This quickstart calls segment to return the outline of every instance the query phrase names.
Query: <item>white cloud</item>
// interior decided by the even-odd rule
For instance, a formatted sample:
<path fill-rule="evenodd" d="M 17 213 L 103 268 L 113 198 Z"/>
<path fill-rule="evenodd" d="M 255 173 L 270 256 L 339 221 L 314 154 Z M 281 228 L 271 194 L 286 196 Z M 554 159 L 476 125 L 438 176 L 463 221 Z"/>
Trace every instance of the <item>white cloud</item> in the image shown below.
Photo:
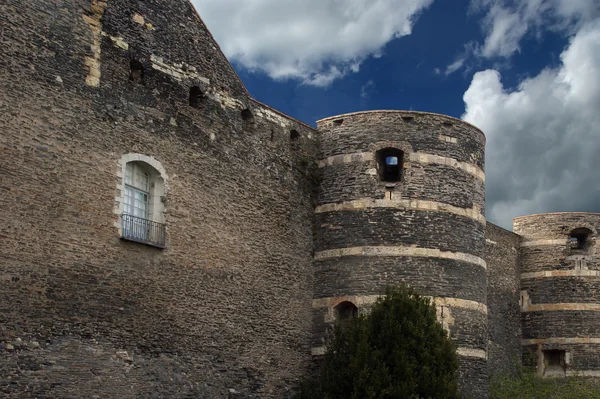
<path fill-rule="evenodd" d="M 483 21 L 487 34 L 484 45 L 481 49 L 481 53 L 484 57 L 489 58 L 495 56 L 507 57 L 519 50 L 519 42 L 528 30 L 528 20 L 519 13 L 499 5 L 493 5 Z"/>
<path fill-rule="evenodd" d="M 447 66 L 444 72 L 445 75 L 447 76 L 455 72 L 461 68 L 462 68 L 466 60 L 466 58 L 464 57 L 460 57 L 452 63 Z"/>
<path fill-rule="evenodd" d="M 540 36 L 544 30 L 559 30 L 573 33 L 578 30 L 580 26 L 597 18 L 600 13 L 600 3 L 596 0 L 472 0 L 471 9 L 476 13 L 484 12 L 485 16 L 482 20 L 482 26 L 485 36 L 484 42 L 478 50 L 478 55 L 488 58 L 499 57 L 509 57 L 520 50 L 520 41 L 529 33 Z"/>
<path fill-rule="evenodd" d="M 191 0 L 228 58 L 239 63 L 249 70 L 265 72 L 274 79 L 299 79 L 304 83 L 319 86 L 327 86 L 334 80 L 352 72 L 357 72 L 362 61 L 370 56 L 377 57 L 381 55 L 384 45 L 393 39 L 410 34 L 419 12 L 430 5 L 432 0 L 218 0 Z"/>
<path fill-rule="evenodd" d="M 373 91 L 375 87 L 375 84 L 373 80 L 368 80 L 361 88 L 361 98 L 366 99 L 368 99 Z"/>
<path fill-rule="evenodd" d="M 503 87 L 499 72 L 491 70 L 476 73 L 464 97 L 466 109 L 463 119 L 476 125 L 486 133 L 487 139 L 486 159 L 487 217 L 505 227 L 511 227 L 511 217 L 525 214 L 556 211 L 600 211 L 600 101 L 600 19 L 581 26 L 561 56 L 561 65 L 554 69 L 545 69 L 536 76 L 521 82 L 517 89 L 510 91 Z"/>

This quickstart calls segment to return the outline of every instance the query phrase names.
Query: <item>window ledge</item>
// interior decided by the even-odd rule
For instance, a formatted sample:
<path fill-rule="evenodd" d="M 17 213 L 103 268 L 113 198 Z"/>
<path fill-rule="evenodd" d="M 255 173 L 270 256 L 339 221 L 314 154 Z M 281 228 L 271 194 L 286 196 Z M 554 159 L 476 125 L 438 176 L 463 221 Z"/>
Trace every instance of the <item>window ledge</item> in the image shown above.
<path fill-rule="evenodd" d="M 125 241 L 129 241 L 147 245 L 148 246 L 157 247 L 155 248 L 165 249 L 167 245 L 163 244 L 154 242 L 146 240 L 129 237 L 123 236 L 119 237 Z"/>

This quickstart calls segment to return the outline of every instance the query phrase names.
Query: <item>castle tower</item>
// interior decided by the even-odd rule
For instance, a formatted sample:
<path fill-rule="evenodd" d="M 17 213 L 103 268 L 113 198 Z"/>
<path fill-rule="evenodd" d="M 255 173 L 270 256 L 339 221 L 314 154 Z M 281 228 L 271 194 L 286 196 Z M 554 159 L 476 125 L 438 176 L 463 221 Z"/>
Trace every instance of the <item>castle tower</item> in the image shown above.
<path fill-rule="evenodd" d="M 488 390 L 487 351 L 486 263 L 483 258 L 485 242 L 484 191 L 484 156 L 485 138 L 482 132 L 468 123 L 446 116 L 428 113 L 407 111 L 369 111 L 342 115 L 319 120 L 318 129 L 322 134 L 322 156 L 319 162 L 322 176 L 316 213 L 315 285 L 313 305 L 314 336 L 313 355 L 323 354 L 327 328 L 336 320 L 347 318 L 366 308 L 391 284 L 406 283 L 421 293 L 435 298 L 439 319 L 457 344 L 460 366 L 460 379 L 464 393 L 473 397 L 485 397 Z"/>
<path fill-rule="evenodd" d="M 553 213 L 514 218 L 514 232 L 523 236 L 521 247 L 521 314 L 523 337 L 523 364 L 535 365 L 539 376 L 563 376 L 567 375 L 600 376 L 600 258 L 596 243 L 600 226 L 600 214 L 578 213 Z"/>

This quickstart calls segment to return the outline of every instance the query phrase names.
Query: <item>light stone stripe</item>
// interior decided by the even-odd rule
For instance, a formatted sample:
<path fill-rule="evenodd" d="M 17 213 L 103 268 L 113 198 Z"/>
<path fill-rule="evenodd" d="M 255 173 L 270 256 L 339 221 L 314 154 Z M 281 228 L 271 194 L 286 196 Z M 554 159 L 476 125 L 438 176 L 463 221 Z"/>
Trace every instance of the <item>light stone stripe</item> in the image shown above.
<path fill-rule="evenodd" d="M 550 271 L 532 272 L 527 273 L 523 273 L 519 276 L 522 280 L 526 279 L 541 278 L 564 277 L 600 277 L 600 271 L 592 270 L 554 270 Z"/>
<path fill-rule="evenodd" d="M 524 313 L 528 312 L 545 311 L 600 311 L 600 304 L 594 303 L 553 303 L 549 304 L 529 304 L 522 308 L 521 312 Z"/>
<path fill-rule="evenodd" d="M 600 377 L 600 371 L 596 370 L 567 370 L 565 374 L 569 377 Z"/>
<path fill-rule="evenodd" d="M 521 247 L 541 246 L 556 245 L 566 245 L 566 240 L 562 239 L 555 239 L 553 240 L 547 239 L 545 240 L 538 240 L 522 242 Z"/>
<path fill-rule="evenodd" d="M 485 225 L 486 221 L 485 217 L 481 213 L 481 208 L 477 206 L 470 208 L 462 208 L 439 202 L 422 200 L 408 199 L 383 199 L 363 198 L 355 200 L 338 203 L 330 203 L 317 206 L 315 210 L 316 213 L 322 213 L 340 211 L 348 211 L 361 210 L 375 208 L 388 208 L 408 210 L 428 211 L 439 212 L 445 212 L 473 219 Z"/>
<path fill-rule="evenodd" d="M 314 356 L 321 356 L 325 354 L 326 352 L 326 348 L 325 346 L 322 346 L 318 347 L 312 347 L 311 350 L 311 354 Z"/>
<path fill-rule="evenodd" d="M 331 297 L 313 299 L 312 304 L 312 308 L 327 308 L 335 306 L 340 303 L 348 300 L 357 306 L 374 304 L 379 295 L 367 295 L 365 296 L 353 296 Z M 445 297 L 434 297 L 428 296 L 428 298 L 433 299 L 436 306 L 447 306 L 453 308 L 459 308 L 477 311 L 486 314 L 488 310 L 486 305 L 482 303 L 474 301 L 457 298 Z"/>
<path fill-rule="evenodd" d="M 363 246 L 361 247 L 355 247 L 326 250 L 315 253 L 314 258 L 316 261 L 339 257 L 354 256 L 385 256 L 396 257 L 405 256 L 448 259 L 471 263 L 486 269 L 486 263 L 484 259 L 473 255 L 459 252 L 443 251 L 437 249 L 408 246 Z"/>
<path fill-rule="evenodd" d="M 423 152 L 414 152 L 409 154 L 408 161 L 423 164 L 441 164 L 465 171 L 470 174 L 483 181 L 485 181 L 485 174 L 481 168 L 474 164 L 459 161 L 456 159 Z M 334 155 L 318 161 L 318 167 L 322 168 L 327 166 L 359 162 L 368 162 L 373 160 L 373 152 L 359 152 L 355 153 Z"/>
<path fill-rule="evenodd" d="M 367 162 L 373 160 L 373 152 L 357 152 L 355 153 L 345 154 L 341 154 L 327 157 L 327 158 L 319 160 L 317 163 L 319 168 L 333 165 L 360 162 Z"/>
<path fill-rule="evenodd" d="M 482 359 L 487 360 L 487 354 L 486 350 L 479 349 L 475 349 L 462 347 L 458 347 L 456 352 L 458 356 L 465 357 L 469 357 L 478 358 Z"/>
<path fill-rule="evenodd" d="M 487 359 L 487 354 L 486 350 L 461 347 L 458 347 L 456 352 L 458 356 L 465 357 L 470 357 L 483 359 Z M 315 347 L 311 348 L 311 354 L 314 356 L 321 356 L 325 354 L 326 350 L 326 346 L 321 346 L 319 347 Z"/>
<path fill-rule="evenodd" d="M 565 344 L 563 345 L 572 344 L 600 344 L 600 338 L 584 337 L 561 338 L 557 337 L 551 338 L 525 339 L 522 340 L 522 346 L 534 345 L 545 344 Z"/>

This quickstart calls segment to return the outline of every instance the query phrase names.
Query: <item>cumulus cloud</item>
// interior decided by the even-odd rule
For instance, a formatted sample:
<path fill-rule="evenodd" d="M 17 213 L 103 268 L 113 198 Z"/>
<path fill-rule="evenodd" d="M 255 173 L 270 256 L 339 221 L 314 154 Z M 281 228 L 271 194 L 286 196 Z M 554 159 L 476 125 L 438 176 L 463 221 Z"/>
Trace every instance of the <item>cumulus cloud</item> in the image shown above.
<path fill-rule="evenodd" d="M 553 69 L 547 68 L 536 76 L 522 81 L 516 89 L 508 90 L 503 86 L 500 73 L 494 70 L 488 70 L 476 73 L 464 97 L 466 109 L 463 119 L 481 128 L 487 135 L 486 163 L 487 207 L 488 219 L 510 229 L 512 217 L 526 214 L 557 211 L 600 211 L 600 120 L 600 19 L 581 26 L 561 56 L 561 65 Z"/>
<path fill-rule="evenodd" d="M 484 42 L 478 49 L 477 54 L 486 58 L 499 57 L 509 57 L 520 50 L 520 43 L 527 33 L 531 33 L 539 36 L 544 30 L 565 31 L 572 33 L 579 29 L 584 24 L 598 17 L 600 13 L 600 3 L 596 0 L 472 0 L 471 9 L 474 14 L 484 13 L 481 23 L 485 36 Z"/>
<path fill-rule="evenodd" d="M 583 26 L 592 22 L 600 17 L 600 2 L 596 0 L 471 0 L 469 13 L 479 18 L 484 38 L 481 42 L 473 41 L 466 44 L 464 50 L 444 69 L 436 68 L 436 74 L 443 74 L 447 76 L 463 68 L 467 71 L 483 61 L 490 60 L 504 67 L 510 66 L 510 58 L 521 51 L 521 45 L 524 38 L 528 36 L 541 39 L 546 31 L 558 32 L 567 36 L 573 35 Z"/>
<path fill-rule="evenodd" d="M 362 62 L 370 56 L 379 57 L 386 43 L 393 39 L 410 34 L 419 13 L 431 4 L 432 0 L 214 0 L 192 0 L 195 6 L 229 59 L 252 71 L 261 71 L 276 79 L 298 79 L 308 85 L 325 86 L 348 73 L 357 72 Z"/>

